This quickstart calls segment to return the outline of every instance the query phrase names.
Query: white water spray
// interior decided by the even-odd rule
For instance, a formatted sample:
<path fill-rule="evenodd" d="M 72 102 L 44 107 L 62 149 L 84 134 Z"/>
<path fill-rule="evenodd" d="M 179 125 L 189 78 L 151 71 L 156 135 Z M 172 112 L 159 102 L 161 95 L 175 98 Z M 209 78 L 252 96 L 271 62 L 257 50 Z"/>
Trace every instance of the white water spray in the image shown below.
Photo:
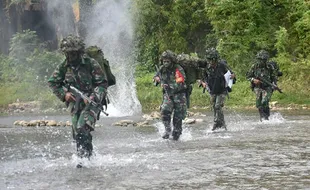
<path fill-rule="evenodd" d="M 102 0 L 97 2 L 92 12 L 86 39 L 87 45 L 96 45 L 102 48 L 106 58 L 109 60 L 112 71 L 116 78 L 116 85 L 109 88 L 109 98 L 111 102 L 108 106 L 108 111 L 111 116 L 127 116 L 141 113 L 141 105 L 136 95 L 136 89 L 134 77 L 135 63 L 134 64 L 133 27 L 132 20 L 129 11 L 130 5 L 130 1 L 120 0 L 122 1 L 110 1 Z"/>

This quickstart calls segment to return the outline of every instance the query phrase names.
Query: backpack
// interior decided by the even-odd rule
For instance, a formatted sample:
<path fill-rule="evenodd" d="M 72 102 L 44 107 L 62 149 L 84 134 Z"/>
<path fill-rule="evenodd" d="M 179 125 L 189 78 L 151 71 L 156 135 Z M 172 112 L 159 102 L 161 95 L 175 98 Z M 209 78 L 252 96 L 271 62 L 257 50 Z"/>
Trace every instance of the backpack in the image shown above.
<path fill-rule="evenodd" d="M 201 72 L 199 68 L 199 62 L 201 61 L 198 57 L 194 57 L 187 54 L 181 53 L 183 54 L 179 54 L 176 59 L 178 64 L 184 69 L 186 76 L 186 84 L 189 85 L 195 83 L 196 81 L 197 80 L 201 78 Z"/>
<path fill-rule="evenodd" d="M 269 61 L 267 64 L 271 67 L 275 74 L 277 78 L 283 75 L 283 74 L 280 70 L 278 63 L 275 61 Z"/>
<path fill-rule="evenodd" d="M 89 46 L 85 51 L 88 56 L 96 60 L 102 68 L 107 78 L 108 84 L 108 86 L 112 86 L 116 84 L 116 79 L 111 70 L 108 60 L 104 58 L 104 55 L 101 49 L 97 46 Z"/>

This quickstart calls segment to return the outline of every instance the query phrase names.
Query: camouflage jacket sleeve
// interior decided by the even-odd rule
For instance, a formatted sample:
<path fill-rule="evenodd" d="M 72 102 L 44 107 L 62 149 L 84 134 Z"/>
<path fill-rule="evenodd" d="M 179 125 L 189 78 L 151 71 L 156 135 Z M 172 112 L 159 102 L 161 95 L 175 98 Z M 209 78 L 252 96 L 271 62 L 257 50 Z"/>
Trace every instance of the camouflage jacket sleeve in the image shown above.
<path fill-rule="evenodd" d="M 155 75 L 153 76 L 156 77 L 160 77 L 160 71 L 156 71 Z"/>
<path fill-rule="evenodd" d="M 101 102 L 106 95 L 107 93 L 108 84 L 107 79 L 101 67 L 97 61 L 93 59 L 91 59 L 92 69 L 91 73 L 92 75 L 93 91 L 91 95 L 92 96 L 94 96 Z"/>
<path fill-rule="evenodd" d="M 254 73 L 255 65 L 252 65 L 248 72 L 246 74 L 246 79 L 250 81 L 252 81 L 255 76 Z"/>
<path fill-rule="evenodd" d="M 274 82 L 276 83 L 277 81 L 277 76 L 275 70 L 274 72 L 274 68 L 268 68 L 270 73 L 270 81 L 271 83 Z"/>
<path fill-rule="evenodd" d="M 57 66 L 57 67 L 51 76 L 48 80 L 49 87 L 51 88 L 53 92 L 60 100 L 64 102 L 65 100 L 65 92 L 63 88 L 64 84 L 65 75 L 66 71 L 66 65 L 65 67 L 66 61 L 64 61 L 64 62 Z"/>
<path fill-rule="evenodd" d="M 168 94 L 172 93 L 173 94 L 179 93 L 186 90 L 186 77 L 184 69 L 179 65 L 175 65 L 172 69 L 167 70 L 162 67 L 160 70 L 161 82 L 160 80 L 162 87 L 163 85 L 165 89 L 168 93 Z M 165 88 L 167 84 L 168 88 Z"/>

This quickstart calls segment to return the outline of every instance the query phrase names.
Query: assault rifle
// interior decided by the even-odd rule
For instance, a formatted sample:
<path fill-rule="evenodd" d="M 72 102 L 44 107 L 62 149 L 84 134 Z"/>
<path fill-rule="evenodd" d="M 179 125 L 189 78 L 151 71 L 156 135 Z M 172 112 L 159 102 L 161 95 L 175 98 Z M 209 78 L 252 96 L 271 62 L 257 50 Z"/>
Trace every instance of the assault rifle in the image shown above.
<path fill-rule="evenodd" d="M 90 104 L 97 108 L 103 113 L 107 116 L 109 115 L 108 113 L 104 111 L 103 105 L 100 104 L 95 102 L 95 101 L 91 99 L 82 92 L 73 86 L 69 86 L 66 88 L 67 87 L 63 87 L 66 92 L 70 92 L 75 96 L 76 100 L 76 106 L 74 107 L 78 107 L 77 103 L 78 104 L 79 104 L 79 100 L 84 99 L 82 100 L 87 100 L 89 104 Z M 100 114 L 98 114 L 97 119 L 99 115 Z"/>
<path fill-rule="evenodd" d="M 203 93 L 207 92 L 205 91 L 207 90 L 210 95 L 210 90 L 208 85 L 207 84 L 206 88 L 203 88 Z M 203 81 L 200 81 L 199 86 L 199 88 L 203 87 L 202 82 Z"/>
<path fill-rule="evenodd" d="M 159 74 L 159 69 L 157 65 L 155 63 L 156 72 L 156 76 L 160 75 Z M 158 86 L 159 84 L 159 82 L 158 82 L 154 79 L 153 78 L 154 86 Z"/>
<path fill-rule="evenodd" d="M 283 93 L 281 89 L 276 85 L 268 81 L 263 78 L 259 77 L 256 78 L 261 81 L 261 82 L 266 84 L 270 86 L 274 89 L 280 92 L 281 93 Z"/>

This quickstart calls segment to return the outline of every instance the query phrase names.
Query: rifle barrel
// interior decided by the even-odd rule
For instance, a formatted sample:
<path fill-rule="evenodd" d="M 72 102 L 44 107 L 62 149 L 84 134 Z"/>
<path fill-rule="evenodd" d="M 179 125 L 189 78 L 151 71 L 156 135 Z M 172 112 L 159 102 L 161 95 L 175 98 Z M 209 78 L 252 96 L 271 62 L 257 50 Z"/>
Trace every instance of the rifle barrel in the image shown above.
<path fill-rule="evenodd" d="M 76 88 L 73 86 L 69 86 L 67 90 L 69 89 L 69 91 L 72 90 L 74 94 L 76 94 L 80 95 L 80 97 L 86 100 L 91 104 L 96 107 L 103 113 L 107 116 L 109 115 L 108 113 L 104 111 L 103 106 L 100 106 L 99 104 L 92 100 L 87 96 L 80 91 Z"/>

